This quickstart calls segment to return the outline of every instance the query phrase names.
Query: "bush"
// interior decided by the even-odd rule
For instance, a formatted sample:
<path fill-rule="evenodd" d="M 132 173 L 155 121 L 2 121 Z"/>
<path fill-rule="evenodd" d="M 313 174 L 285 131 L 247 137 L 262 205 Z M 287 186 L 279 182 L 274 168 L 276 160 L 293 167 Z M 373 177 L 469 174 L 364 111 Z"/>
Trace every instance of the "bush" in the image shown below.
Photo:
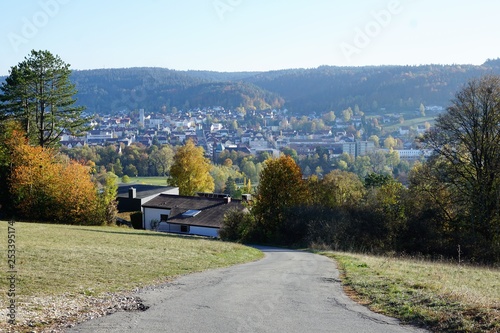
<path fill-rule="evenodd" d="M 134 212 L 130 214 L 130 215 L 132 226 L 135 229 L 143 229 L 142 223 L 143 217 L 143 216 L 142 212 L 138 211 L 139 212 Z"/>
<path fill-rule="evenodd" d="M 131 180 L 129 176 L 128 175 L 124 175 L 121 180 L 123 184 L 124 183 L 130 183 Z"/>
<path fill-rule="evenodd" d="M 223 225 L 219 233 L 220 239 L 228 241 L 247 241 L 252 240 L 253 237 L 251 236 L 254 232 L 255 226 L 254 216 L 247 211 L 236 210 L 234 209 L 226 213 L 224 220 Z"/>

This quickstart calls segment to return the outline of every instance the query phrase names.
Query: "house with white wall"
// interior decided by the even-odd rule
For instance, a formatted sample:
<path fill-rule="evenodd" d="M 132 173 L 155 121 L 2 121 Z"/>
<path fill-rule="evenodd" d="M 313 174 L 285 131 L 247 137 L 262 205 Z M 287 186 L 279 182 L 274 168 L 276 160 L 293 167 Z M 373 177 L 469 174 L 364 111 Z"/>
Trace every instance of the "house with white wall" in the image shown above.
<path fill-rule="evenodd" d="M 219 237 L 219 231 L 223 224 L 224 216 L 231 209 L 243 210 L 245 209 L 240 200 L 236 200 L 227 195 L 209 194 L 199 194 L 199 196 L 184 196 L 165 194 L 161 194 L 142 205 L 143 217 L 143 229 L 152 230 L 154 222 L 159 222 L 158 231 L 183 234 L 207 236 L 208 237 Z"/>

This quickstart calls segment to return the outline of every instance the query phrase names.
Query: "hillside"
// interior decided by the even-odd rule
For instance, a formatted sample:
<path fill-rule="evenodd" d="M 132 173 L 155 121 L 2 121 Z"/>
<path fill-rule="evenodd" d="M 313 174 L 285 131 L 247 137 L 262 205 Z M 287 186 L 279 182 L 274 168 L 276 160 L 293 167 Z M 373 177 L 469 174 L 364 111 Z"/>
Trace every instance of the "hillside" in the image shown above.
<path fill-rule="evenodd" d="M 15 299 L 17 325 L 9 326 L 7 322 L 8 305 L 13 297 L 8 295 L 7 290 L 12 289 L 12 282 L 5 278 L 0 280 L 0 303 L 2 307 L 0 314 L 5 320 L 0 321 L 0 332 L 35 332 L 58 332 L 69 323 L 97 317 L 115 312 L 120 309 L 129 310 L 137 309 L 141 305 L 140 300 L 132 296 L 131 292 L 144 287 L 163 284 L 180 275 L 252 261 L 260 259 L 263 255 L 260 251 L 237 244 L 212 240 L 196 237 L 180 237 L 175 235 L 127 228 L 74 226 L 34 223 L 10 223 L 10 233 L 15 232 L 18 249 L 16 262 L 19 271 L 14 288 L 17 292 Z M 5 232 L 2 236 L 7 237 L 7 221 L 0 221 L 0 226 Z M 3 260 L 2 271 L 7 272 L 7 260 Z"/>
<path fill-rule="evenodd" d="M 278 95 L 263 90 L 251 83 L 246 83 L 236 80 L 244 76 L 236 73 L 184 72 L 158 68 L 130 68 L 128 69 L 104 69 L 81 71 L 73 71 L 72 80 L 77 84 L 79 104 L 85 105 L 90 112 L 103 113 L 113 113 L 124 110 L 131 110 L 143 108 L 149 111 L 159 111 L 168 112 L 174 107 L 185 110 L 194 107 L 217 106 L 223 106 L 227 108 L 234 108 L 240 106 L 251 109 L 267 109 L 271 107 L 281 108 L 284 102 Z"/>
<path fill-rule="evenodd" d="M 500 74 L 500 68 L 497 62 L 493 61 L 480 66 L 462 65 L 393 66 L 371 67 L 336 67 L 324 66 L 314 69 L 299 69 L 262 73 L 247 80 L 265 89 L 279 94 L 285 99 L 288 109 L 296 113 L 325 112 L 331 110 L 337 111 L 352 107 L 356 104 L 365 112 L 378 112 L 382 109 L 389 111 L 416 110 L 420 104 L 446 106 L 457 90 L 469 79 L 487 74 Z"/>
<path fill-rule="evenodd" d="M 434 105 L 447 106 L 455 94 L 469 79 L 489 74 L 500 74 L 500 60 L 487 60 L 482 66 L 464 65 L 381 66 L 375 67 L 343 67 L 323 66 L 312 69 L 292 69 L 264 72 L 244 72 L 178 71 L 161 68 L 138 68 L 79 70 L 73 71 L 72 80 L 77 84 L 79 104 L 86 106 L 90 113 L 113 113 L 123 110 L 134 110 L 140 108 L 153 112 L 157 111 L 168 112 L 174 107 L 185 110 L 190 108 L 212 106 L 222 106 L 226 108 L 234 108 L 240 106 L 250 109 L 287 108 L 294 114 L 322 113 L 330 110 L 339 111 L 357 104 L 364 113 L 396 112 L 417 110 L 421 103 L 427 106 Z"/>

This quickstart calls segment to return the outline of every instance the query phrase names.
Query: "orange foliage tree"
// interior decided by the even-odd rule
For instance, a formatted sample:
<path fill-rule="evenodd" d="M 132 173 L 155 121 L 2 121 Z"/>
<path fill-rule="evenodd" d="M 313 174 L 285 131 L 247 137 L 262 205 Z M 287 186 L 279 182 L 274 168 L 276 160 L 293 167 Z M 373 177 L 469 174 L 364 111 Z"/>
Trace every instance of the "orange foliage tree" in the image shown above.
<path fill-rule="evenodd" d="M 91 177 L 89 167 L 62 157 L 55 150 L 38 146 L 30 146 L 24 134 L 19 131 L 13 131 L 11 137 L 7 140 L 6 145 L 11 153 L 11 171 L 9 181 L 9 188 L 17 212 L 25 219 L 70 224 L 100 224 L 104 223 L 98 217 L 99 195 L 96 187 Z"/>

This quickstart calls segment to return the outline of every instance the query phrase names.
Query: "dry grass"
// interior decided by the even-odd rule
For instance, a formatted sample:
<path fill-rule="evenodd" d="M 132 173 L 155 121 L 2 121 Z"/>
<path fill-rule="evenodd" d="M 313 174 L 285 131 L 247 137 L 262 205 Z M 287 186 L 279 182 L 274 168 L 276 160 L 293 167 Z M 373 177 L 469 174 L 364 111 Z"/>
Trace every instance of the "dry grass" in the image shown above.
<path fill-rule="evenodd" d="M 422 260 L 380 257 L 339 253 L 326 253 L 337 260 L 344 276 L 344 284 L 347 290 L 359 301 L 369 305 L 374 310 L 399 318 L 405 322 L 427 327 L 434 331 L 443 332 L 500 332 L 500 270 L 482 267 L 469 267 L 456 264 L 427 262 Z"/>
<path fill-rule="evenodd" d="M 199 238 L 176 236 L 159 233 L 114 227 L 86 227 L 40 224 L 16 223 L 16 267 L 18 272 L 16 286 L 18 310 L 17 318 L 20 322 L 43 312 L 46 299 L 55 298 L 68 305 L 76 299 L 91 297 L 99 298 L 110 292 L 117 293 L 127 292 L 145 286 L 163 283 L 178 275 L 255 260 L 263 255 L 260 251 L 236 244 Z M 6 318 L 6 312 L 8 281 L 0 278 L 0 317 Z M 0 222 L 0 244 L 2 249 L 6 250 L 7 232 L 7 222 Z M 3 273 L 8 271 L 5 251 L 0 266 Z M 6 327 L 6 319 L 0 323 L 0 331 Z"/>

